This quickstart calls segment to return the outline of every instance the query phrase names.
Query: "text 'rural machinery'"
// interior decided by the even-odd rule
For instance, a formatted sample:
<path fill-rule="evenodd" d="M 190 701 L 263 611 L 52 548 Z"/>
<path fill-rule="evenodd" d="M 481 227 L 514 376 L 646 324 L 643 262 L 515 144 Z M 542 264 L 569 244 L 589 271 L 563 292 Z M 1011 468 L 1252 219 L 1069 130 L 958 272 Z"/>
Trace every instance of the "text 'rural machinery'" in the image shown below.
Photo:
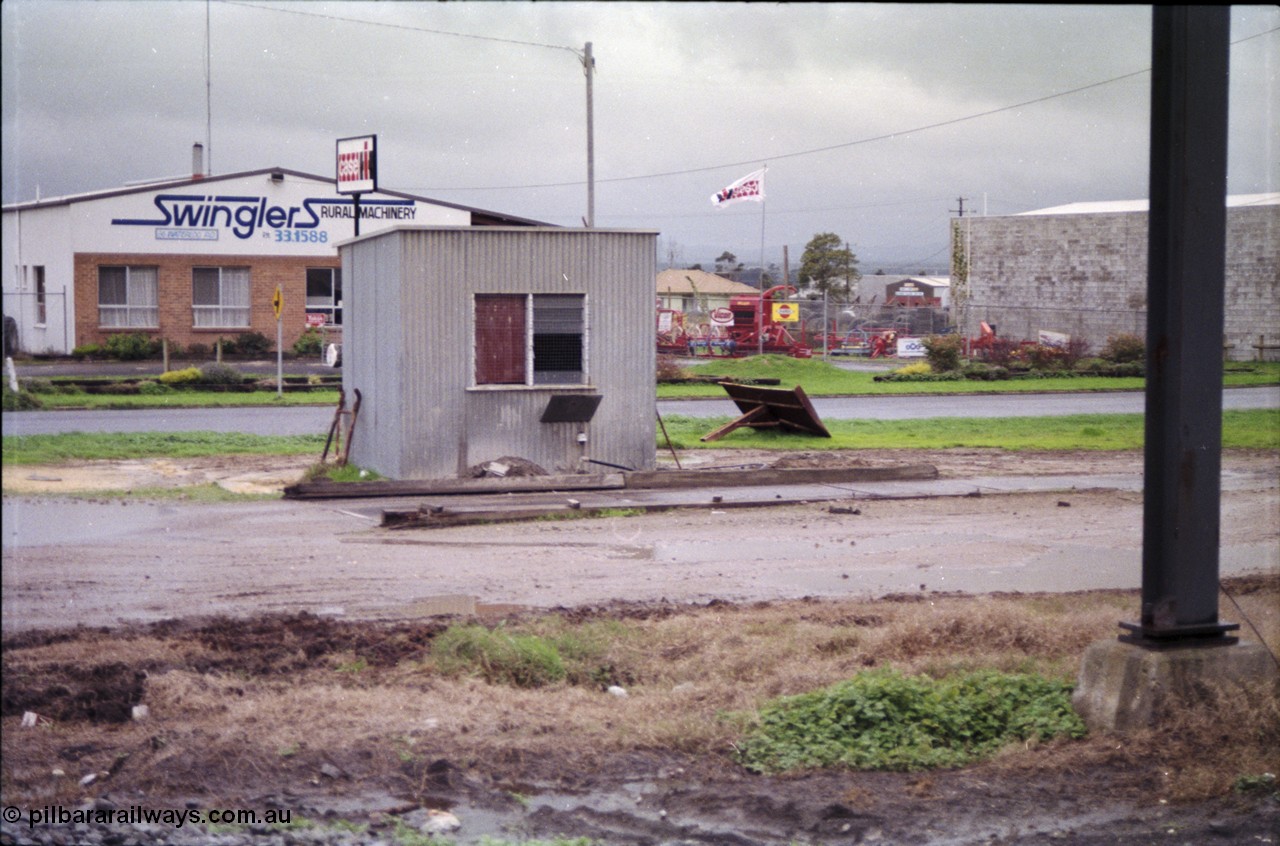
<path fill-rule="evenodd" d="M 812 348 L 798 341 L 790 327 L 802 326 L 798 304 L 784 299 L 787 293 L 798 293 L 794 287 L 779 284 L 758 295 L 735 295 L 730 298 L 728 307 L 712 309 L 706 321 L 691 323 L 684 313 L 670 309 L 657 309 L 657 346 L 660 354 L 700 357 L 738 357 L 760 353 L 778 354 L 799 358 L 812 358 Z"/>

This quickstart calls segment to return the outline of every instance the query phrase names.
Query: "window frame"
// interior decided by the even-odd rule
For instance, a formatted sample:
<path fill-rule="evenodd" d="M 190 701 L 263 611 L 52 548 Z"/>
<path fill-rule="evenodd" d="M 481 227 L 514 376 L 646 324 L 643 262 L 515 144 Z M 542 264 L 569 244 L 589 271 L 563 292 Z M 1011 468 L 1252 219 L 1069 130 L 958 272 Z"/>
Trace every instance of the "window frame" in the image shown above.
<path fill-rule="evenodd" d="M 46 274 L 44 265 L 33 265 L 33 279 L 35 299 L 35 326 L 47 326 L 47 297 Z"/>
<path fill-rule="evenodd" d="M 130 265 L 104 264 L 97 267 L 98 284 L 97 295 L 98 320 L 99 328 L 104 330 L 159 329 L 159 267 L 154 265 Z M 117 270 L 124 271 L 123 303 L 103 303 L 103 271 Z M 136 303 L 134 293 L 135 286 L 151 285 L 151 305 Z M 123 322 L 104 321 L 104 313 L 123 314 Z M 150 279 L 136 278 L 142 270 L 149 272 Z"/>
<path fill-rule="evenodd" d="M 304 286 L 305 313 L 326 313 L 326 326 L 342 327 L 342 269 L 331 267 L 309 267 L 305 269 Z M 327 305 L 313 304 L 311 292 L 312 273 L 328 273 L 329 296 Z"/>
<path fill-rule="evenodd" d="M 590 312 L 588 295 L 582 292 L 560 293 L 511 293 L 477 292 L 471 296 L 471 362 L 470 388 L 483 390 L 522 389 L 565 390 L 591 388 L 589 363 L 590 337 Z M 571 297 L 578 302 L 578 344 L 575 353 L 580 369 L 556 370 L 539 367 L 535 347 L 540 346 L 545 350 L 546 339 L 537 336 L 554 334 L 571 335 L 576 333 L 541 333 L 537 332 L 539 301 L 552 306 L 551 298 L 563 300 Z M 483 370 L 492 359 L 488 344 L 494 342 L 481 326 L 485 309 L 478 304 L 482 300 L 519 300 L 523 309 L 518 342 L 512 337 L 510 341 L 521 350 L 520 368 L 523 372 L 517 381 L 510 373 L 499 381 L 495 374 Z M 578 374 L 571 382 L 545 376 L 560 373 Z M 512 369 L 517 362 L 509 361 L 504 365 Z M 504 367 L 501 362 L 493 367 Z"/>
<path fill-rule="evenodd" d="M 242 265 L 222 266 L 198 265 L 191 268 L 191 288 L 192 328 L 198 330 L 249 329 L 252 324 L 252 274 L 251 267 Z M 197 275 L 208 271 L 217 271 L 217 304 L 196 303 Z M 228 286 L 240 280 L 226 279 L 229 271 L 244 273 L 244 305 L 227 305 Z M 203 314 L 215 316 L 212 321 L 202 323 L 198 317 Z M 236 322 L 228 317 L 239 318 L 233 312 L 243 312 L 243 322 Z"/>

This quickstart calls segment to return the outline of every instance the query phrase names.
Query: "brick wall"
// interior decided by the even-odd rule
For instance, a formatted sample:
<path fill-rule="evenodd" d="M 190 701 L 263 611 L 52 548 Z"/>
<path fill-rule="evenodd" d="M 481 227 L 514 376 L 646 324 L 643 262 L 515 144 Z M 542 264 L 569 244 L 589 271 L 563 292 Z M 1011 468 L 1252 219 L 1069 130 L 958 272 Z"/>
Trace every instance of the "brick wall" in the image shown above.
<path fill-rule="evenodd" d="M 1014 339 L 1035 339 L 1038 329 L 1066 332 L 1086 339 L 1096 353 L 1111 335 L 1123 333 L 1145 334 L 1147 297 L 1147 216 L 1145 212 L 1102 213 L 965 218 L 957 222 L 959 246 L 970 258 L 969 301 L 961 311 L 961 330 L 972 337 L 980 320 L 996 325 L 1000 335 Z M 1227 251 L 1225 289 L 1225 332 L 1230 358 L 1253 359 L 1259 335 L 1269 335 L 1268 344 L 1280 336 L 1280 205 L 1229 207 L 1227 214 Z"/>
<path fill-rule="evenodd" d="M 157 339 L 165 338 L 186 348 L 197 343 L 212 348 L 219 338 L 233 339 L 241 333 L 256 332 L 266 336 L 275 347 L 276 321 L 271 299 L 278 284 L 283 297 L 282 321 L 283 347 L 287 352 L 305 330 L 306 272 L 308 268 L 341 268 L 341 260 L 336 256 L 301 258 L 295 257 L 77 253 L 74 259 L 75 336 L 73 346 L 104 342 L 110 334 L 139 332 Z M 154 328 L 105 329 L 99 326 L 98 295 L 98 267 L 107 265 L 157 267 L 159 327 Z M 250 323 L 248 327 L 194 328 L 192 305 L 192 270 L 197 267 L 246 267 L 250 269 Z"/>

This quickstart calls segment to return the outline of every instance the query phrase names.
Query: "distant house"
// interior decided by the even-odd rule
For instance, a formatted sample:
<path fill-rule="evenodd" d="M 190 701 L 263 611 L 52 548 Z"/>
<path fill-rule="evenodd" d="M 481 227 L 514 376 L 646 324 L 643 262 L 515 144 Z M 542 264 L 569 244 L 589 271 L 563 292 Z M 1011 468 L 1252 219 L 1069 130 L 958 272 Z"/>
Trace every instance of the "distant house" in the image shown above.
<path fill-rule="evenodd" d="M 746 294 L 759 294 L 758 289 L 702 270 L 670 269 L 657 274 L 657 287 L 658 307 L 689 313 L 704 313 L 718 307 L 727 307 L 731 296 Z"/>
<path fill-rule="evenodd" d="M 941 277 L 916 276 L 903 278 L 898 281 L 885 286 L 884 301 L 891 306 L 903 306 L 914 307 L 927 306 L 946 307 L 950 305 L 950 277 Z"/>

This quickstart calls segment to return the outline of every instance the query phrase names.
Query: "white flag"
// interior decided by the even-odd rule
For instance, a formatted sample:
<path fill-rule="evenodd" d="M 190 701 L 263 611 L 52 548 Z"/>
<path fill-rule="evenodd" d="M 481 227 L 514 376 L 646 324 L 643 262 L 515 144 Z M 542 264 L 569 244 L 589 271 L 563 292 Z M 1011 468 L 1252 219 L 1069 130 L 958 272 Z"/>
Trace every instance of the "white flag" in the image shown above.
<path fill-rule="evenodd" d="M 765 198 L 763 184 L 766 169 L 761 169 L 745 176 L 715 194 L 711 198 L 712 204 L 717 207 L 722 207 L 731 203 L 741 201 L 749 201 L 762 202 Z"/>

